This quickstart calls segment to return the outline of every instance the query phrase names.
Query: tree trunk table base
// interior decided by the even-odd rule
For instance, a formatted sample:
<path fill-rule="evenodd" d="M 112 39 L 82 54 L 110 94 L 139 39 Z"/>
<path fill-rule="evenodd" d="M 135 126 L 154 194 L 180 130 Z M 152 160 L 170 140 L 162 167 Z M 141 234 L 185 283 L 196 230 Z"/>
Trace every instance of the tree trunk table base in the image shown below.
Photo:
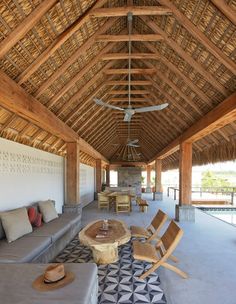
<path fill-rule="evenodd" d="M 124 222 L 116 220 L 108 220 L 109 227 L 108 232 L 106 236 L 102 238 L 97 238 L 96 235 L 99 234 L 100 228 L 102 228 L 103 221 L 101 219 L 100 221 L 96 221 L 89 224 L 79 233 L 79 238 L 81 243 L 91 248 L 93 255 L 94 261 L 98 264 L 108 264 L 112 263 L 117 262 L 118 258 L 118 246 L 126 243 L 130 240 L 131 236 L 130 230 L 127 227 Z"/>

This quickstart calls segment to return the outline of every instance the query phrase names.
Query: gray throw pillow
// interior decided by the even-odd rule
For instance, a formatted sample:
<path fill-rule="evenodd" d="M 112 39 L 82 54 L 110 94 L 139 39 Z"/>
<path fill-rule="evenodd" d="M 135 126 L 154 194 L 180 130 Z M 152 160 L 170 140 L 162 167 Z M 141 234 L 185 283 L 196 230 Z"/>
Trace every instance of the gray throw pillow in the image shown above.
<path fill-rule="evenodd" d="M 42 213 L 43 220 L 46 224 L 54 219 L 58 218 L 58 215 L 54 205 L 52 201 L 48 200 L 49 201 L 38 202 L 40 213 Z"/>
<path fill-rule="evenodd" d="M 2 225 L 6 235 L 7 240 L 9 243 L 25 235 L 32 232 L 32 227 L 29 221 L 27 210 L 26 208 L 20 208 L 10 211 L 1 213 L 1 217 Z"/>

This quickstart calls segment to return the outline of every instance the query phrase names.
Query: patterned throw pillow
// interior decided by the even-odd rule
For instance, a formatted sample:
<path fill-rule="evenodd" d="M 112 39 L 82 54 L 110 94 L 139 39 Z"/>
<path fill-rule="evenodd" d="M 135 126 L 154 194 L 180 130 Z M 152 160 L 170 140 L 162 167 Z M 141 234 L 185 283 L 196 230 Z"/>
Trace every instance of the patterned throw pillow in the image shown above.
<path fill-rule="evenodd" d="M 42 224 L 42 214 L 38 212 L 37 212 L 36 208 L 32 207 L 29 207 L 28 210 L 28 214 L 29 220 L 32 226 L 36 227 L 40 227 Z"/>

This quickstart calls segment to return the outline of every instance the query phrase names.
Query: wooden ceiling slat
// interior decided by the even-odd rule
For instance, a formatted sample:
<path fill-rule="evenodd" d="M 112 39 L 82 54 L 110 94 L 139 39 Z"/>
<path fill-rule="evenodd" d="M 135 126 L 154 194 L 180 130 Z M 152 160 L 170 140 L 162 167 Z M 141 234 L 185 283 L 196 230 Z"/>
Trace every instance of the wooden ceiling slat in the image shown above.
<path fill-rule="evenodd" d="M 27 81 L 32 74 L 52 55 L 57 49 L 61 47 L 64 43 L 68 39 L 89 20 L 90 16 L 90 14 L 94 8 L 97 8 L 103 6 L 106 2 L 108 0 L 101 0 L 93 3 L 90 8 L 79 17 L 72 25 L 59 35 L 47 49 L 41 53 L 41 55 L 29 65 L 27 69 L 26 69 L 17 77 L 16 81 L 20 84 L 21 84 Z"/>
<path fill-rule="evenodd" d="M 179 56 L 191 66 L 199 73 L 200 73 L 202 77 L 212 85 L 216 90 L 220 92 L 224 95 L 227 96 L 228 94 L 228 90 L 212 76 L 213 75 L 204 68 L 204 67 L 191 57 L 188 53 L 184 51 L 180 45 L 176 43 L 173 39 L 168 36 L 167 33 L 157 26 L 156 23 L 150 20 L 145 17 L 139 17 L 155 32 L 160 33 L 163 37 L 165 41 Z"/>
<path fill-rule="evenodd" d="M 24 37 L 45 14 L 48 10 L 49 10 L 55 5 L 58 0 L 44 0 L 26 17 L 24 19 L 3 41 L 1 41 L 0 46 L 0 58 L 2 58 L 16 43 Z"/>
<path fill-rule="evenodd" d="M 52 85 L 56 80 L 58 78 L 66 72 L 66 70 L 78 60 L 80 56 L 84 55 L 88 49 L 92 47 L 92 46 L 95 42 L 95 38 L 103 32 L 106 32 L 109 28 L 113 26 L 117 19 L 111 19 L 108 21 L 99 29 L 83 44 L 74 52 L 72 56 L 71 56 L 47 79 L 38 89 L 35 94 L 36 99 L 38 97 Z"/>
<path fill-rule="evenodd" d="M 46 105 L 49 108 L 51 108 L 59 99 L 79 81 L 93 66 L 99 62 L 102 55 L 108 51 L 110 51 L 114 46 L 114 44 L 109 44 L 106 46 L 87 64 L 71 79 L 69 81 L 56 95 L 54 95 Z"/>
<path fill-rule="evenodd" d="M 224 54 L 224 52 L 219 49 L 215 44 L 211 42 L 211 40 L 207 38 L 201 30 L 196 26 L 183 14 L 177 8 L 170 0 L 160 0 L 159 3 L 161 4 L 165 3 L 165 5 L 169 7 L 172 10 L 175 17 L 187 31 L 191 33 L 196 39 L 202 43 L 204 47 L 208 50 L 226 67 L 234 74 L 235 74 L 236 68 L 236 63 L 231 60 L 228 56 Z"/>
<path fill-rule="evenodd" d="M 117 75 L 124 74 L 128 75 L 129 70 L 127 69 L 110 69 L 104 72 L 107 75 Z M 155 73 L 155 69 L 144 69 L 140 68 L 138 69 L 131 69 L 130 72 L 132 74 L 140 74 L 142 75 L 147 74 L 151 74 Z"/>
<path fill-rule="evenodd" d="M 211 0 L 211 2 L 226 16 L 236 27 L 236 14 L 235 10 L 228 5 L 224 0 Z"/>

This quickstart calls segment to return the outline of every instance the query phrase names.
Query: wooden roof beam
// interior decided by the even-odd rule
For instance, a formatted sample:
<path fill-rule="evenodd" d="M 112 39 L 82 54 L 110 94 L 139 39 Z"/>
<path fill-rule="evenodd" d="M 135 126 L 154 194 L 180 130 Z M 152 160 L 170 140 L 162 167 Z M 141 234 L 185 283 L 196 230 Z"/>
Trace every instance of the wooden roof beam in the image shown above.
<path fill-rule="evenodd" d="M 100 158 L 108 162 L 105 158 L 92 147 L 84 141 L 69 127 L 59 119 L 50 111 L 43 105 L 33 97 L 27 93 L 17 84 L 11 79 L 7 75 L 0 71 L 0 104 L 7 109 L 31 122 L 32 123 L 56 136 L 57 137 L 61 138 L 67 142 L 69 142 L 77 140 L 81 146 L 81 150 L 85 151 L 89 154 L 93 155 L 97 158 Z"/>
<path fill-rule="evenodd" d="M 148 86 L 152 85 L 151 81 L 145 80 L 131 80 L 131 86 L 135 85 L 142 86 Z M 106 84 L 107 86 L 122 85 L 126 86 L 128 85 L 128 81 L 126 80 L 113 80 L 111 81 L 107 81 Z"/>
<path fill-rule="evenodd" d="M 199 27 L 194 24 L 169 0 L 160 0 L 159 3 L 168 6 L 172 11 L 175 17 L 178 21 L 187 31 L 191 33 L 191 35 L 201 42 L 203 46 L 213 54 L 227 69 L 231 71 L 234 76 L 236 69 L 236 63 L 228 56 L 221 50 L 209 39 L 206 36 L 199 28 Z M 226 8 L 226 4 L 222 5 Z M 235 13 L 231 15 L 236 16 Z M 233 11 L 233 9 L 230 10 Z"/>
<path fill-rule="evenodd" d="M 163 37 L 161 35 L 157 34 L 133 34 L 131 35 L 100 35 L 96 37 L 96 41 L 103 42 L 128 42 L 129 40 L 134 41 L 159 41 L 163 40 Z"/>
<path fill-rule="evenodd" d="M 112 90 L 108 92 L 108 95 L 128 95 L 129 93 L 129 91 L 127 90 Z M 138 95 L 149 94 L 149 91 L 147 90 L 131 90 L 131 94 L 134 95 Z"/>
<path fill-rule="evenodd" d="M 104 8 L 94 9 L 90 14 L 91 16 L 99 18 L 116 17 L 128 16 L 126 15 L 131 12 L 134 16 L 149 15 L 158 15 L 160 16 L 165 15 L 169 15 L 172 13 L 170 9 L 164 6 L 124 6 L 122 7 L 114 7 Z"/>
<path fill-rule="evenodd" d="M 216 107 L 208 113 L 184 132 L 181 136 L 176 139 L 170 144 L 160 152 L 157 154 L 155 158 L 150 161 L 151 164 L 157 157 L 162 159 L 166 157 L 179 149 L 179 144 L 182 142 L 190 142 L 192 143 L 202 138 L 220 128 L 236 120 L 236 93 L 233 93 Z"/>
<path fill-rule="evenodd" d="M 110 60 L 124 60 L 129 59 L 129 54 L 127 53 L 109 53 L 102 56 L 101 60 L 105 61 Z M 142 59 L 149 60 L 147 59 L 156 60 L 160 59 L 160 55 L 159 57 L 156 53 L 132 53 L 130 56 L 131 59 Z"/>
<path fill-rule="evenodd" d="M 16 81 L 20 84 L 27 81 L 32 74 L 54 53 L 57 49 L 61 47 L 63 43 L 67 40 L 79 29 L 88 21 L 90 17 L 90 13 L 91 13 L 93 9 L 101 7 L 108 1 L 106 0 L 100 0 L 94 2 L 89 9 L 82 14 L 78 19 L 56 38 L 48 48 L 40 54 L 34 62 L 29 65 L 27 69 L 26 69 L 18 76 Z M 45 2 L 45 3 L 49 0 L 43 2 Z"/>
<path fill-rule="evenodd" d="M 155 69 L 147 69 L 139 68 L 137 69 L 132 69 L 130 70 L 131 74 L 142 74 L 140 75 L 149 74 L 154 74 L 156 72 Z M 107 75 L 114 75 L 127 74 L 128 76 L 129 71 L 128 69 L 110 69 L 104 72 Z"/>
<path fill-rule="evenodd" d="M 0 58 L 1 58 L 20 40 L 30 31 L 47 12 L 49 10 L 59 1 L 57 0 L 44 0 L 27 16 L 22 21 L 6 38 L 1 41 L 0 46 Z"/>

